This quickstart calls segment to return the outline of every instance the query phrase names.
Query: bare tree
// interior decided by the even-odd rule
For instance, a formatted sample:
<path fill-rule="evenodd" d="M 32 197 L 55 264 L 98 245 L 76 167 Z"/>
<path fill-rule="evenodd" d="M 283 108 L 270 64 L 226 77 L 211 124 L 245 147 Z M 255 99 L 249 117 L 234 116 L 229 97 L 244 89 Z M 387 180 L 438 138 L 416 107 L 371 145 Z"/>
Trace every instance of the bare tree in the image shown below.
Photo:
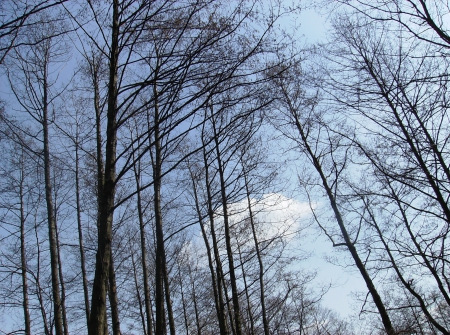
<path fill-rule="evenodd" d="M 317 96 L 309 97 L 297 80 L 302 76 L 302 71 L 299 63 L 294 63 L 280 71 L 280 78 L 273 80 L 279 91 L 280 101 L 280 108 L 276 108 L 287 117 L 276 126 L 280 131 L 293 140 L 300 152 L 304 154 L 319 177 L 317 183 L 324 191 L 331 207 L 337 224 L 339 228 L 341 242 L 336 242 L 330 233 L 321 225 L 320 226 L 330 239 L 334 246 L 343 246 L 348 250 L 366 285 L 380 315 L 385 329 L 388 334 L 395 334 L 395 330 L 390 319 L 388 312 L 371 276 L 367 270 L 365 264 L 356 247 L 356 243 L 359 235 L 357 230 L 354 238 L 352 238 L 344 216 L 338 202 L 338 197 L 341 191 L 339 187 L 343 180 L 342 176 L 346 170 L 350 147 L 343 137 L 334 136 L 327 130 L 333 119 L 326 119 L 326 115 L 321 115 L 320 111 L 316 111 L 317 101 Z M 285 128 L 288 123 L 292 128 Z"/>
<path fill-rule="evenodd" d="M 392 278 L 391 283 L 398 288 L 398 298 L 389 299 L 393 313 L 398 310 L 404 311 L 401 317 L 406 319 L 416 315 L 417 324 L 423 327 L 421 332 L 440 332 L 448 335 L 449 329 L 444 320 L 449 301 L 448 267 L 444 260 L 448 251 L 446 240 L 449 225 L 447 136 L 448 124 L 447 108 L 448 62 L 445 55 L 448 49 L 448 28 L 443 18 L 449 11 L 448 5 L 440 0 L 431 4 L 424 1 L 392 1 L 374 2 L 356 1 L 335 19 L 334 42 L 330 47 L 330 81 L 325 91 L 332 102 L 348 116 L 354 130 L 347 132 L 335 129 L 334 133 L 344 136 L 355 148 L 359 158 L 355 155 L 352 160 L 360 178 L 348 182 L 347 209 L 364 223 L 362 230 L 368 233 L 366 245 L 376 271 Z M 406 331 L 405 321 L 397 318 L 397 332 Z"/>
<path fill-rule="evenodd" d="M 63 310 L 61 296 L 61 274 L 58 260 L 59 258 L 55 209 L 53 188 L 52 183 L 50 139 L 49 138 L 52 108 L 60 93 L 55 90 L 55 80 L 53 64 L 64 60 L 66 49 L 62 39 L 51 38 L 58 30 L 51 22 L 46 26 L 42 26 L 40 31 L 28 31 L 27 40 L 35 43 L 42 41 L 31 48 L 15 49 L 14 59 L 10 65 L 8 75 L 13 92 L 22 109 L 39 124 L 37 132 L 42 134 L 41 143 L 43 148 L 41 158 L 44 169 L 45 185 L 45 196 L 47 207 L 47 214 L 52 276 L 53 302 L 56 334 L 63 334 Z"/>
<path fill-rule="evenodd" d="M 1 190 L 2 197 L 0 202 L 1 218 L 1 229 L 10 233 L 10 237 L 16 237 L 17 234 L 20 241 L 18 249 L 13 247 L 12 251 L 15 256 L 18 250 L 20 257 L 20 262 L 17 261 L 13 255 L 4 254 L 6 250 L 2 252 L 2 256 L 5 260 L 1 262 L 3 268 L 8 262 L 12 262 L 17 265 L 17 270 L 12 270 L 15 266 L 9 266 L 13 272 L 19 272 L 21 277 L 21 282 L 24 334 L 31 335 L 30 299 L 29 298 L 29 271 L 27 251 L 28 250 L 27 243 L 30 227 L 29 229 L 28 217 L 31 211 L 27 208 L 32 207 L 31 194 L 33 190 L 29 182 L 30 175 L 32 170 L 30 155 L 26 147 L 21 145 L 22 141 L 25 144 L 24 138 L 19 137 L 19 133 L 8 128 L 14 124 L 10 120 L 6 120 L 4 116 L 1 116 L 4 128 L 0 130 L 3 142 L 2 151 L 8 154 L 9 162 L 4 164 L 1 168 L 2 183 Z M 6 298 L 8 289 L 4 289 L 5 302 L 9 301 L 10 297 Z M 3 243 L 7 244 L 8 238 L 5 238 Z M 15 292 L 15 285 L 10 290 Z M 17 243 L 10 243 L 13 246 Z"/>

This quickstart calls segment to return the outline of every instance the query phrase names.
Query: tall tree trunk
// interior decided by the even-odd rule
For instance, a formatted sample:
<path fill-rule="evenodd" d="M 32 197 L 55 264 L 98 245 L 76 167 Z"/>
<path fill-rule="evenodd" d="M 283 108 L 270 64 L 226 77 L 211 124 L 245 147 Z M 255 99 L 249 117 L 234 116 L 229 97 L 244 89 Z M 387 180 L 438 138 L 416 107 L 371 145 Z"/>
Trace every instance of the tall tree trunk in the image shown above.
<path fill-rule="evenodd" d="M 120 327 L 120 323 L 118 303 L 117 290 L 115 277 L 114 266 L 113 255 L 111 250 L 110 256 L 109 273 L 109 291 L 108 289 L 111 312 L 112 322 L 113 335 L 121 335 Z"/>
<path fill-rule="evenodd" d="M 91 303 L 91 311 L 89 320 L 88 331 L 89 335 L 104 335 L 107 333 L 106 316 L 106 298 L 109 280 L 111 253 L 112 231 L 115 192 L 116 172 L 116 168 L 117 124 L 116 118 L 117 110 L 117 79 L 119 48 L 119 0 L 113 0 L 112 6 L 113 10 L 111 42 L 110 49 L 108 96 L 106 151 L 104 181 L 103 187 L 99 185 L 99 194 L 98 192 L 99 201 L 98 236 L 95 272 Z"/>
<path fill-rule="evenodd" d="M 79 175 L 79 158 L 78 137 L 78 133 L 77 135 L 75 146 L 75 169 L 76 203 L 77 219 L 78 239 L 80 258 L 80 262 L 82 277 L 82 281 L 84 297 L 85 308 L 85 312 L 87 324 L 89 323 L 89 316 L 90 312 L 89 307 L 89 300 L 88 283 L 85 265 L 85 254 L 83 240 L 83 236 L 81 216 L 80 192 Z"/>
<path fill-rule="evenodd" d="M 170 335 L 175 335 L 176 333 L 175 329 L 175 325 L 173 313 L 171 297 L 170 293 L 169 280 L 167 267 L 165 255 L 165 250 L 164 253 L 164 261 L 163 274 L 164 280 L 165 296 L 167 308 L 169 323 Z"/>
<path fill-rule="evenodd" d="M 245 186 L 246 190 L 247 201 L 249 213 L 249 217 L 252 230 L 252 234 L 258 261 L 259 269 L 260 298 L 262 314 L 263 319 L 264 335 L 270 335 L 269 326 L 266 310 L 265 301 L 264 278 L 264 267 L 259 246 L 259 242 L 257 237 L 252 207 L 250 195 L 249 183 L 246 169 L 242 161 Z"/>
<path fill-rule="evenodd" d="M 149 334 L 148 333 L 146 327 L 147 329 L 146 322 L 146 318 L 144 313 L 142 301 L 140 296 L 139 287 L 138 276 L 136 267 L 136 263 L 134 259 L 134 253 L 132 249 L 131 252 L 131 258 L 133 269 L 133 274 L 135 286 L 136 297 L 138 301 L 140 315 L 142 324 L 142 328 L 145 335 Z"/>
<path fill-rule="evenodd" d="M 34 229 L 36 241 L 37 253 L 37 269 L 35 278 L 36 288 L 37 297 L 39 302 L 39 307 L 41 314 L 43 322 L 45 335 L 50 335 L 51 333 L 50 328 L 48 324 L 46 312 L 44 302 L 43 296 L 43 292 L 42 288 L 40 284 L 40 276 L 41 256 L 40 245 L 38 231 L 38 225 L 35 221 Z"/>
<path fill-rule="evenodd" d="M 217 286 L 219 305 L 219 325 L 221 334 L 228 335 L 229 333 L 226 320 L 226 316 L 225 303 L 223 299 L 223 273 L 217 239 L 215 231 L 215 224 L 214 219 L 213 202 L 209 178 L 209 171 L 207 158 L 206 153 L 206 149 L 204 139 L 202 134 L 203 153 L 203 157 L 205 169 L 205 175 L 207 196 L 208 214 L 210 224 L 211 234 L 213 245 L 213 251 L 216 265 L 217 281 Z M 206 240 L 208 239 L 205 237 L 203 238 Z"/>
<path fill-rule="evenodd" d="M 180 264 L 178 264 L 178 274 L 180 286 L 181 300 L 182 301 L 183 313 L 184 321 L 185 325 L 186 335 L 189 335 L 189 324 L 187 316 L 186 299 L 185 301 L 183 286 L 183 282 L 181 274 Z"/>
<path fill-rule="evenodd" d="M 230 304 L 230 300 L 228 296 L 228 288 L 227 284 L 225 280 L 225 277 L 222 273 L 221 279 L 221 283 L 225 297 L 225 301 L 227 309 L 228 315 L 229 321 L 230 319 L 231 334 L 236 335 L 236 329 L 233 314 L 233 309 Z"/>
<path fill-rule="evenodd" d="M 45 60 L 43 79 L 43 109 L 42 117 L 43 139 L 44 150 L 43 151 L 43 156 L 45 183 L 45 193 L 47 212 L 47 217 L 49 237 L 51 272 L 52 291 L 53 303 L 54 317 L 55 335 L 63 335 L 63 325 L 62 310 L 60 290 L 60 283 L 58 261 L 58 252 L 56 230 L 56 221 L 52 197 L 51 169 L 50 164 L 49 139 L 48 118 L 48 93 L 47 72 L 48 62 Z"/>
<path fill-rule="evenodd" d="M 188 263 L 188 271 L 189 276 L 192 286 L 192 297 L 194 308 L 196 324 L 197 331 L 197 335 L 201 335 L 201 328 L 199 318 L 199 314 L 197 302 L 197 297 L 195 287 L 195 281 L 192 275 L 192 269 L 190 265 L 190 263 Z M 209 254 L 207 259 L 211 258 L 210 254 Z M 208 248 L 208 253 L 210 253 L 210 250 Z"/>
<path fill-rule="evenodd" d="M 160 127 L 158 97 L 158 90 L 155 82 L 153 89 L 155 99 L 154 118 L 154 144 L 155 158 L 152 154 L 153 175 L 154 195 L 155 225 L 156 239 L 156 275 L 155 279 L 156 289 L 155 299 L 156 303 L 156 334 L 162 334 L 165 332 L 164 311 L 164 293 L 166 302 L 169 321 L 169 326 L 171 335 L 175 335 L 175 328 L 172 309 L 169 284 L 167 270 L 165 252 L 163 231 L 161 205 L 161 180 L 162 152 L 159 125 Z"/>
<path fill-rule="evenodd" d="M 191 170 L 191 175 L 193 186 L 194 195 L 196 210 L 200 225 L 203 239 L 207 250 L 208 263 L 210 271 L 215 304 L 217 317 L 218 318 L 220 333 L 222 335 L 227 335 L 228 333 L 226 329 L 226 321 L 224 317 L 224 305 L 223 303 L 222 292 L 218 289 L 222 287 L 217 281 L 212 258 L 211 253 L 211 249 L 206 232 L 203 222 L 203 217 L 201 213 L 199 201 L 197 192 L 197 188 L 194 175 Z M 212 237 L 213 235 L 213 244 L 216 241 L 214 229 L 214 222 L 212 216 L 210 216 L 211 232 Z M 208 200 L 208 215 L 213 212 L 210 209 L 211 205 L 211 201 Z M 208 178 L 207 166 L 205 161 L 205 166 L 206 174 L 205 178 Z M 209 183 L 206 181 L 208 189 L 209 187 Z M 209 195 L 210 193 L 209 189 L 207 191 Z M 217 265 L 217 257 L 215 257 Z"/>
<path fill-rule="evenodd" d="M 326 193 L 346 246 L 350 253 L 360 273 L 363 278 L 381 317 L 382 321 L 387 334 L 392 335 L 396 334 L 385 306 L 370 276 L 366 270 L 364 263 L 359 256 L 355 246 L 351 240 L 350 236 L 347 230 L 331 187 L 325 174 L 318 158 L 309 144 L 307 136 L 304 130 L 296 110 L 290 103 L 290 100 L 285 91 L 284 92 L 285 98 L 289 105 L 290 112 L 303 144 L 305 147 L 306 151 L 313 163 L 313 165 L 320 177 L 321 181 Z"/>
<path fill-rule="evenodd" d="M 22 283 L 23 303 L 22 301 L 24 316 L 25 335 L 31 335 L 31 325 L 29 309 L 28 287 L 27 270 L 26 250 L 25 237 L 25 224 L 24 201 L 24 192 L 23 188 L 24 176 L 24 170 L 23 161 L 21 158 L 21 172 L 19 188 L 20 206 L 20 239 L 21 261 L 21 271 Z"/>
<path fill-rule="evenodd" d="M 220 186 L 222 205 L 225 234 L 226 248 L 227 252 L 229 267 L 231 290 L 232 288 L 232 295 L 234 314 L 234 318 L 236 335 L 242 335 L 240 315 L 239 296 L 238 297 L 237 283 L 233 258 L 232 246 L 231 241 L 231 236 L 229 224 L 228 209 L 225 178 L 223 166 L 220 153 L 219 142 L 218 136 L 214 119 L 214 117 L 211 118 L 214 132 L 214 137 L 216 156 L 218 166 L 218 170 L 220 179 Z"/>
<path fill-rule="evenodd" d="M 56 237 L 57 243 L 58 263 L 59 273 L 61 288 L 61 306 L 63 325 L 64 335 L 68 335 L 69 333 L 67 317 L 66 311 L 65 296 L 66 298 L 65 284 L 63 274 L 61 258 L 61 251 L 59 239 L 58 227 L 56 225 Z M 54 211 L 56 214 L 56 207 L 55 205 L 55 211 Z M 56 198 L 55 201 L 56 203 Z"/>
<path fill-rule="evenodd" d="M 244 266 L 244 261 L 242 258 L 242 254 L 240 248 L 239 243 L 237 242 L 239 257 L 243 279 L 244 285 L 244 289 L 247 305 L 247 313 L 250 320 L 250 334 L 255 335 L 254 328 L 254 320 L 251 305 L 250 297 L 249 295 L 247 281 Z M 248 326 L 246 326 L 247 332 L 248 330 Z"/>
<path fill-rule="evenodd" d="M 141 194 L 140 179 L 140 165 L 135 163 L 134 169 L 136 184 L 138 215 L 140 230 L 140 239 L 141 259 L 141 263 L 143 274 L 144 293 L 145 309 L 147 328 L 147 335 L 152 335 L 153 331 L 152 318 L 152 314 L 150 296 L 150 288 L 148 275 L 147 254 L 146 248 L 145 229 L 145 224 L 143 214 Z"/>

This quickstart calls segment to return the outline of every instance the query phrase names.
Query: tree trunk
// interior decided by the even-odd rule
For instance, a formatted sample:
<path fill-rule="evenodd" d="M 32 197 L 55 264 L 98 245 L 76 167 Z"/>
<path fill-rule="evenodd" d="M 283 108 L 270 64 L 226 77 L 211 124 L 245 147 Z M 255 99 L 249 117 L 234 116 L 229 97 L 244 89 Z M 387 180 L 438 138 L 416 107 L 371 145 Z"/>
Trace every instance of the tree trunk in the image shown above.
<path fill-rule="evenodd" d="M 186 335 L 189 335 L 189 324 L 187 316 L 186 303 L 184 295 L 183 284 L 181 273 L 180 265 L 178 263 L 178 274 L 180 286 L 181 300 L 182 301 L 183 313 L 184 321 L 185 325 Z"/>
<path fill-rule="evenodd" d="M 113 257 L 112 250 L 110 254 L 109 275 L 109 291 L 108 289 L 111 312 L 112 322 L 113 335 L 121 335 L 120 327 L 120 323 L 118 303 L 117 290 L 115 277 Z"/>
<path fill-rule="evenodd" d="M 104 335 L 107 333 L 106 316 L 106 297 L 108 288 L 111 254 L 112 230 L 115 191 L 116 173 L 115 163 L 116 159 L 117 133 L 116 115 L 117 111 L 117 76 L 119 49 L 119 0 L 113 0 L 112 40 L 110 48 L 109 80 L 108 89 L 107 133 L 106 144 L 106 152 L 104 180 L 104 185 L 99 187 L 99 205 L 98 234 L 95 275 L 92 293 L 90 318 L 88 328 L 89 335 Z"/>
<path fill-rule="evenodd" d="M 84 296 L 85 310 L 87 325 L 89 322 L 89 316 L 90 312 L 89 307 L 89 300 L 88 283 L 85 265 L 85 256 L 83 240 L 83 235 L 81 217 L 80 193 L 79 176 L 79 162 L 78 135 L 77 137 L 75 147 L 75 172 L 76 200 L 77 222 L 78 234 L 78 238 L 80 257 L 80 263 L 82 276 L 83 290 Z"/>
<path fill-rule="evenodd" d="M 48 120 L 48 95 L 47 72 L 47 61 L 44 61 L 43 90 L 43 116 L 42 120 L 43 136 L 43 146 L 44 144 L 43 156 L 45 183 L 45 194 L 46 202 L 50 252 L 51 272 L 52 290 L 54 317 L 55 335 L 63 335 L 63 325 L 62 310 L 60 290 L 60 283 L 58 261 L 58 252 L 56 232 L 56 222 L 52 197 L 51 169 L 50 164 L 49 139 Z"/>
<path fill-rule="evenodd" d="M 40 258 L 41 256 L 39 239 L 38 230 L 38 224 L 35 222 L 34 230 L 36 239 L 37 255 L 37 269 L 35 277 L 36 288 L 36 292 L 39 303 L 39 309 L 41 313 L 44 329 L 45 335 L 50 335 L 50 328 L 48 324 L 46 312 L 43 297 L 43 291 L 40 284 L 40 265 L 41 261 Z"/>
<path fill-rule="evenodd" d="M 254 328 L 254 324 L 253 313 L 252 313 L 250 297 L 248 291 L 248 287 L 245 272 L 244 265 L 244 261 L 242 258 L 242 254 L 240 249 L 239 242 L 237 242 L 238 244 L 239 262 L 240 260 L 241 269 L 243 277 L 244 286 L 244 290 L 246 298 L 247 306 L 247 313 L 250 320 L 250 334 L 255 335 Z M 249 326 L 245 325 L 247 330 L 248 332 L 248 327 Z"/>
<path fill-rule="evenodd" d="M 242 165 L 244 170 L 244 179 L 246 191 L 250 222 L 252 230 L 252 234 L 255 246 L 258 261 L 259 269 L 260 298 L 262 314 L 263 319 L 264 335 L 270 335 L 269 325 L 268 322 L 265 303 L 264 277 L 264 267 L 259 246 L 258 238 L 257 237 L 253 213 L 250 196 L 249 183 L 247 175 L 243 162 L 242 161 Z"/>
<path fill-rule="evenodd" d="M 190 263 L 188 263 L 188 271 L 189 276 L 192 286 L 192 297 L 194 308 L 196 324 L 197 331 L 197 335 L 201 335 L 201 328 L 199 318 L 199 313 L 197 303 L 197 298 L 195 288 L 195 281 L 192 275 L 192 269 L 190 265 Z M 208 259 L 212 258 L 211 257 L 209 253 L 211 252 L 210 251 L 209 248 L 207 251 L 209 255 L 208 254 Z"/>
<path fill-rule="evenodd" d="M 294 119 L 295 125 L 298 131 L 304 146 L 313 163 L 314 167 L 319 175 L 336 219 L 346 246 L 350 253 L 360 273 L 363 278 L 375 304 L 381 317 L 385 329 L 388 335 L 392 335 L 396 334 L 384 304 L 370 276 L 367 272 L 364 264 L 351 240 L 346 228 L 341 214 L 338 208 L 336 200 L 320 163 L 309 144 L 308 140 L 301 123 L 296 112 L 292 106 L 289 106 L 291 114 Z M 289 102 L 289 99 L 285 93 L 285 97 Z"/>
<path fill-rule="evenodd" d="M 216 129 L 214 118 L 212 118 L 212 122 L 214 133 L 214 140 L 218 166 L 218 170 L 220 179 L 220 186 L 222 205 L 224 225 L 225 231 L 225 240 L 229 266 L 230 278 L 230 282 L 232 290 L 232 295 L 234 314 L 234 318 L 236 335 L 242 335 L 241 326 L 240 314 L 239 299 L 233 257 L 231 241 L 231 235 L 229 225 L 228 208 L 226 190 L 226 186 L 224 172 L 221 157 L 219 146 L 218 135 Z"/>
<path fill-rule="evenodd" d="M 140 317 L 141 317 L 142 327 L 144 335 L 148 335 L 146 324 L 146 319 L 144 313 L 142 301 L 140 295 L 139 289 L 138 276 L 136 268 L 136 264 L 134 258 L 134 252 L 135 251 L 131 250 L 131 258 L 133 269 L 133 274 L 135 287 L 136 297 L 138 301 Z"/>
<path fill-rule="evenodd" d="M 20 239 L 21 261 L 21 271 L 22 283 L 23 303 L 22 301 L 24 316 L 25 335 L 31 335 L 31 325 L 29 309 L 28 287 L 27 272 L 26 248 L 25 239 L 25 224 L 24 201 L 24 192 L 23 188 L 24 176 L 24 168 L 22 158 L 21 161 L 21 172 L 19 188 L 20 206 Z"/>
<path fill-rule="evenodd" d="M 161 202 L 161 172 L 162 160 L 161 156 L 162 152 L 160 135 L 159 130 L 160 122 L 159 117 L 158 92 L 156 82 L 153 89 L 155 98 L 154 119 L 154 145 L 155 155 L 154 160 L 152 155 L 153 174 L 154 196 L 155 224 L 156 238 L 156 279 L 155 277 L 156 291 L 155 297 L 156 303 L 156 334 L 162 334 L 165 332 L 164 311 L 164 293 L 166 302 L 169 321 L 169 326 L 171 335 L 175 335 L 175 329 L 170 295 L 170 291 L 167 270 L 165 252 L 162 221 Z"/>
<path fill-rule="evenodd" d="M 195 180 L 193 174 L 191 172 L 196 210 L 200 225 L 203 239 L 207 250 L 208 263 L 210 271 L 215 304 L 217 316 L 219 323 L 220 335 L 227 335 L 228 333 L 226 326 L 226 321 L 224 317 L 225 313 L 221 289 L 221 285 L 219 284 L 215 274 L 214 266 L 211 254 L 211 249 L 203 222 L 203 217 L 201 213 L 200 208 Z M 210 219 L 211 229 L 211 234 L 213 237 L 213 245 L 214 243 L 216 248 L 217 246 L 214 228 L 214 221 L 213 221 L 210 197 L 209 183 L 206 181 L 207 186 L 208 200 L 208 214 Z M 207 165 L 205 160 L 206 179 L 208 178 Z M 218 258 L 216 252 L 214 252 L 215 256 L 216 264 Z"/>
<path fill-rule="evenodd" d="M 211 234 L 213 245 L 213 251 L 216 265 L 217 281 L 217 288 L 219 304 L 219 325 L 221 334 L 228 335 L 229 333 L 226 320 L 226 316 L 225 303 L 223 299 L 223 292 L 222 287 L 223 277 L 223 273 L 218 246 L 217 238 L 215 232 L 215 227 L 213 207 L 213 201 L 211 193 L 211 189 L 209 179 L 209 172 L 205 146 L 204 140 L 202 135 L 203 147 L 203 157 L 205 168 L 205 175 L 207 196 L 208 206 L 208 215 L 210 224 Z"/>
<path fill-rule="evenodd" d="M 56 227 L 55 226 L 56 230 L 57 250 L 58 256 L 58 262 L 59 274 L 61 286 L 61 303 L 62 317 L 63 323 L 64 335 L 68 335 L 69 334 L 67 318 L 66 311 L 65 297 L 66 297 L 65 285 L 62 268 L 61 255 L 61 250 L 59 241 L 59 237 L 58 228 Z M 54 211 L 56 214 L 56 207 L 55 205 L 55 211 Z"/>
<path fill-rule="evenodd" d="M 148 274 L 147 256 L 145 234 L 145 226 L 142 207 L 141 191 L 140 186 L 140 175 L 139 171 L 140 167 L 138 163 L 138 167 L 134 166 L 135 177 L 136 183 L 137 201 L 138 211 L 138 215 L 140 230 L 140 238 L 141 260 L 143 275 L 144 293 L 145 309 L 147 328 L 147 335 L 152 335 L 153 331 L 152 318 L 152 314 L 150 296 L 150 290 Z"/>

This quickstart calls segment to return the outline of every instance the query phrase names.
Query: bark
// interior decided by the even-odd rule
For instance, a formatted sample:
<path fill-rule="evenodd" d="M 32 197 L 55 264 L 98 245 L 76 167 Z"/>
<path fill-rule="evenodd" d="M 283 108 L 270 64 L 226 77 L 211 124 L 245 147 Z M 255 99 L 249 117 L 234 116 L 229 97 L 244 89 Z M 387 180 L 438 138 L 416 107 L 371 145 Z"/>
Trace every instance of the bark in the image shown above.
<path fill-rule="evenodd" d="M 90 318 L 88 328 L 89 335 L 105 335 L 107 332 L 106 317 L 106 297 L 108 288 L 111 254 L 112 229 L 116 178 L 116 169 L 115 165 L 116 157 L 117 135 L 117 123 L 116 119 L 117 109 L 117 78 L 119 47 L 119 0 L 113 0 L 112 39 L 110 47 L 109 81 L 108 88 L 107 133 L 106 143 L 104 183 L 103 187 L 99 187 L 99 206 L 98 235 L 95 273 L 92 293 Z"/>

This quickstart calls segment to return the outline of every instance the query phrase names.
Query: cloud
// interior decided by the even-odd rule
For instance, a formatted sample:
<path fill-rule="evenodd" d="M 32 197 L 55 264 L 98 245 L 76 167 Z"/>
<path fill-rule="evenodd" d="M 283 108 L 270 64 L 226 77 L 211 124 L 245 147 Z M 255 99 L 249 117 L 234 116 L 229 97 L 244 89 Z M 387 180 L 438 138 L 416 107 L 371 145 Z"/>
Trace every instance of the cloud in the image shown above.
<path fill-rule="evenodd" d="M 251 198 L 250 202 L 257 234 L 258 240 L 269 240 L 281 236 L 286 239 L 290 239 L 305 226 L 302 226 L 302 221 L 311 214 L 310 205 L 285 196 L 279 193 L 264 194 L 260 199 Z M 240 202 L 229 204 L 228 208 L 230 215 L 230 224 L 234 230 L 243 233 L 246 231 L 251 235 L 251 227 L 247 228 L 249 224 L 249 208 L 247 199 L 240 200 Z M 220 218 L 223 213 L 218 213 Z"/>

